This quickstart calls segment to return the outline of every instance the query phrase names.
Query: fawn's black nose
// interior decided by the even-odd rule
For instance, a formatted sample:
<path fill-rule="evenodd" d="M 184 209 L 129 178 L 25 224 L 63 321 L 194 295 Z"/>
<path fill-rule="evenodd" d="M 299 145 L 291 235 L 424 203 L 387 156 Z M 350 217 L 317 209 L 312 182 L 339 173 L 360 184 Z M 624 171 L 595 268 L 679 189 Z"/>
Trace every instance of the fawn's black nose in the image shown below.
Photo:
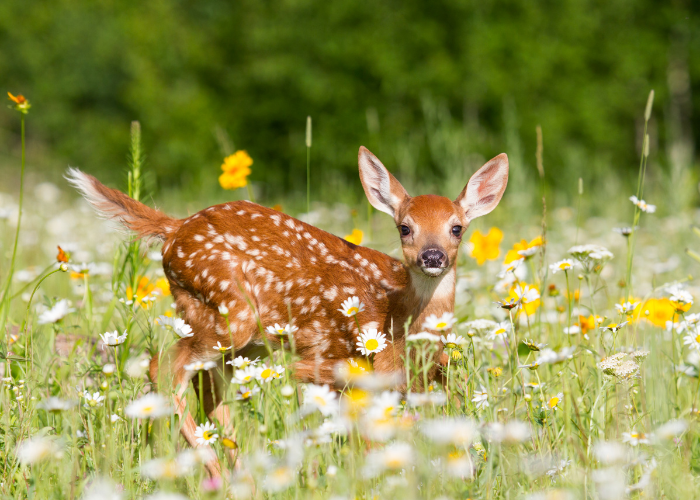
<path fill-rule="evenodd" d="M 429 268 L 442 268 L 446 266 L 447 262 L 447 257 L 445 253 L 441 250 L 437 248 L 430 248 L 425 250 L 420 254 L 419 259 L 419 264 L 422 264 L 422 267 Z"/>

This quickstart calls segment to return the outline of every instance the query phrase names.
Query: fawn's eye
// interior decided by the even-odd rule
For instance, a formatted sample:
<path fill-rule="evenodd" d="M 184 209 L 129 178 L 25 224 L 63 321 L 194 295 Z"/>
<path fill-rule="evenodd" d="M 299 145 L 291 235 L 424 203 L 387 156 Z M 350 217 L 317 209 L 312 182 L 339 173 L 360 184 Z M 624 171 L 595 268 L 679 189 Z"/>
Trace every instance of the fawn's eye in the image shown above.
<path fill-rule="evenodd" d="M 452 234 L 456 237 L 460 237 L 462 232 L 462 226 L 456 225 L 452 227 Z"/>
<path fill-rule="evenodd" d="M 410 234 L 410 228 L 406 225 L 401 225 L 400 228 L 401 234 L 402 236 L 406 236 Z"/>

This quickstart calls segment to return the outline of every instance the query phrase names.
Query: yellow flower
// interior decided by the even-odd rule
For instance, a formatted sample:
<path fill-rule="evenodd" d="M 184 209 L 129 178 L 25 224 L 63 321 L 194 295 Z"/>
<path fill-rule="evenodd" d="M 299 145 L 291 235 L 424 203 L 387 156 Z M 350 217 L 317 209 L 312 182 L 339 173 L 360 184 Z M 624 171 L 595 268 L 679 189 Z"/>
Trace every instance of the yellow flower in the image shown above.
<path fill-rule="evenodd" d="M 358 229 L 353 229 L 351 233 L 351 234 L 343 236 L 345 240 L 356 245 L 361 245 L 363 237 L 363 231 L 362 231 Z"/>
<path fill-rule="evenodd" d="M 158 295 L 162 296 L 166 296 L 170 294 L 169 286 L 167 281 L 165 278 L 161 278 L 154 283 L 149 280 L 146 276 L 141 276 L 138 281 L 135 294 L 131 286 L 127 287 L 126 292 L 127 299 L 136 303 L 139 303 L 142 307 L 146 308 L 150 305 L 150 301 L 143 299 L 154 298 Z"/>
<path fill-rule="evenodd" d="M 662 328 L 665 328 L 667 321 L 671 321 L 676 311 L 674 306 L 668 298 L 656 299 L 652 298 L 652 299 L 647 300 L 642 309 L 647 320 L 655 326 Z"/>
<path fill-rule="evenodd" d="M 541 236 L 538 236 L 532 240 L 528 243 L 526 240 L 522 240 L 519 242 L 514 244 L 513 248 L 507 252 L 504 262 L 506 265 L 517 260 L 525 258 L 526 256 L 518 252 L 525 252 L 532 251 L 538 247 L 543 245 L 544 242 Z"/>
<path fill-rule="evenodd" d="M 541 302 L 540 297 L 534 300 L 521 303 L 521 310 L 525 312 L 529 316 L 535 313 L 539 306 Z M 516 292 L 516 286 L 513 286 L 509 292 L 509 296 L 512 300 L 516 301 L 520 299 L 520 298 Z M 529 285 L 524 282 L 519 283 L 522 289 L 526 289 L 528 286 L 530 290 L 534 290 L 539 293 L 538 287 L 534 285 Z"/>
<path fill-rule="evenodd" d="M 221 167 L 224 173 L 219 177 L 219 181 L 222 188 L 231 190 L 247 186 L 247 176 L 251 174 L 251 169 L 249 168 L 253 163 L 252 159 L 245 150 L 240 150 L 232 155 L 226 157 Z"/>
<path fill-rule="evenodd" d="M 498 227 L 492 227 L 485 236 L 478 230 L 474 231 L 470 237 L 469 242 L 472 246 L 470 256 L 474 258 L 479 266 L 483 265 L 488 260 L 496 260 L 500 254 L 500 244 L 503 238 L 503 233 Z"/>

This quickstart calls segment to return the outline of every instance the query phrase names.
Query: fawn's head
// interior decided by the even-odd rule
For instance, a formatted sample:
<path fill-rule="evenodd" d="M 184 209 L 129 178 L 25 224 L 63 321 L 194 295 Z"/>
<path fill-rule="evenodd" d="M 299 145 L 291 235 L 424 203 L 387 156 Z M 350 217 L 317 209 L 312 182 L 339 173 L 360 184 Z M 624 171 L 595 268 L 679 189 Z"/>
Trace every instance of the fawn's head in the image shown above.
<path fill-rule="evenodd" d="M 399 231 L 405 260 L 410 269 L 432 277 L 440 276 L 454 265 L 462 237 L 472 219 L 489 213 L 497 206 L 506 188 L 508 177 L 508 160 L 506 154 L 501 154 L 489 161 L 473 175 L 464 189 L 454 202 L 445 197 L 436 195 L 422 195 L 411 198 L 402 186 L 375 156 L 363 146 L 359 149 L 359 168 L 361 181 L 369 202 L 377 209 L 392 216 Z"/>

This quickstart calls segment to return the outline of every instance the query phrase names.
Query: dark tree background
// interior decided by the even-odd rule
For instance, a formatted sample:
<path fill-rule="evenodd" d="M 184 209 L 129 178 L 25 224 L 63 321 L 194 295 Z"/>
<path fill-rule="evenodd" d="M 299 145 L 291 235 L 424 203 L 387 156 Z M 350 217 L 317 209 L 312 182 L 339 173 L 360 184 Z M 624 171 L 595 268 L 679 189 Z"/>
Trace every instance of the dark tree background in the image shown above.
<path fill-rule="evenodd" d="M 37 168 L 61 172 L 68 163 L 116 180 L 123 172 L 130 120 L 141 120 L 150 166 L 161 186 L 215 186 L 225 138 L 255 158 L 253 178 L 267 193 L 303 191 L 305 180 L 304 126 L 307 114 L 314 119 L 314 190 L 322 197 L 323 187 L 355 180 L 357 146 L 365 143 L 391 168 L 427 179 L 449 180 L 453 170 L 506 150 L 521 165 L 534 168 L 535 125 L 543 126 L 548 181 L 555 186 L 597 172 L 631 173 L 637 168 L 644 106 L 651 87 L 657 92 L 651 132 L 655 160 L 665 169 L 678 162 L 693 166 L 700 125 L 700 3 L 687 0 L 559 0 L 525 1 L 440 0 L 336 1 L 288 0 L 155 0 L 143 2 L 116 0 L 11 0 L 0 3 L 0 73 L 5 89 L 32 99 L 31 130 Z M 8 165 L 16 139 L 16 116 L 0 111 L 1 162 Z"/>

